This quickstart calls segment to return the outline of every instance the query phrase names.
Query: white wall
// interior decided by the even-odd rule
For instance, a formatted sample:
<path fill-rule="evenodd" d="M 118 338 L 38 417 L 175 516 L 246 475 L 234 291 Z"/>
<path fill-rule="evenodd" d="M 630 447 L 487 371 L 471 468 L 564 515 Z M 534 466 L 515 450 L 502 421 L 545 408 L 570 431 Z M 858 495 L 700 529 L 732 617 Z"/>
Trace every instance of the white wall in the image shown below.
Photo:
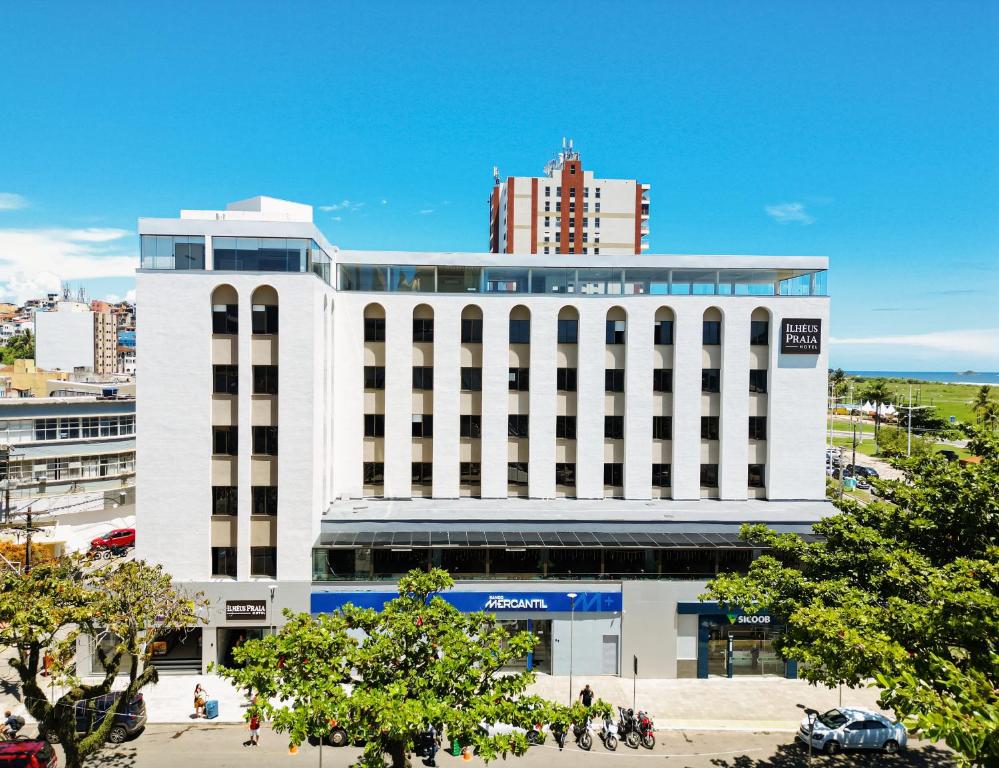
<path fill-rule="evenodd" d="M 88 311 L 35 312 L 36 357 L 35 362 L 40 369 L 71 371 L 76 367 L 94 368 L 94 322 L 93 313 Z"/>

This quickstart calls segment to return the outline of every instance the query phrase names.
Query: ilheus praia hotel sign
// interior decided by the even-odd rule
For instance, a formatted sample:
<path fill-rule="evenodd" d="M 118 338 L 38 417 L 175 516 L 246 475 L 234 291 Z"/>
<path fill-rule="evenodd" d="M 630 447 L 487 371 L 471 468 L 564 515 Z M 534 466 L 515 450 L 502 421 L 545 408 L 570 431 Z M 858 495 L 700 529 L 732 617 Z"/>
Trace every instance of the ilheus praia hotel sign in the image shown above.
<path fill-rule="evenodd" d="M 266 620 L 267 616 L 267 606 L 265 600 L 240 600 L 238 601 L 226 601 L 225 606 L 225 616 L 227 620 Z"/>
<path fill-rule="evenodd" d="M 784 318 L 781 325 L 781 338 L 780 353 L 785 354 L 819 354 L 821 345 L 821 319 Z"/>

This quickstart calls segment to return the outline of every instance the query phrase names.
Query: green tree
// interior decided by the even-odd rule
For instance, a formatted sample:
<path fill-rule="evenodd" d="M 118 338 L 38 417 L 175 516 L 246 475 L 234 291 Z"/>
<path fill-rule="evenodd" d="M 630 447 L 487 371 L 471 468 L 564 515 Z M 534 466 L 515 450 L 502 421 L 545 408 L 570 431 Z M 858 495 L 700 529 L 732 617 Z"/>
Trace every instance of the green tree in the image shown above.
<path fill-rule="evenodd" d="M 204 601 L 177 591 L 163 568 L 136 561 L 90 562 L 81 556 L 75 555 L 39 564 L 26 574 L 6 571 L 0 581 L 0 646 L 13 649 L 9 663 L 19 677 L 26 708 L 39 723 L 39 731 L 62 743 L 69 768 L 78 768 L 112 736 L 115 717 L 142 688 L 158 680 L 155 667 L 146 666 L 149 644 L 161 632 L 198 624 Z M 127 673 L 125 688 L 105 717 L 93 723 L 88 733 L 76 734 L 75 705 L 108 693 L 123 668 Z M 105 672 L 98 683 L 86 684 L 76 675 L 75 663 L 76 641 L 83 636 L 91 640 Z M 38 677 L 46 650 L 53 654 L 53 690 L 63 691 L 53 698 L 39 683 Z"/>
<path fill-rule="evenodd" d="M 988 385 L 982 385 L 978 390 L 972 403 L 972 408 L 980 422 L 983 418 L 985 410 L 989 407 L 990 403 L 994 402 L 991 398 L 991 387 Z"/>
<path fill-rule="evenodd" d="M 9 365 L 18 359 L 34 359 L 35 355 L 35 340 L 31 330 L 26 330 L 9 339 L 6 344 L 0 347 L 0 356 L 4 365 Z"/>
<path fill-rule="evenodd" d="M 965 466 L 930 456 L 895 462 L 905 475 L 901 481 L 875 481 L 884 499 L 864 506 L 849 498 L 836 502 L 841 512 L 814 524 L 817 541 L 805 542 L 796 534 L 778 534 L 761 525 L 744 526 L 744 539 L 770 550 L 753 562 L 746 575 L 721 575 L 711 582 L 705 596 L 750 612 L 768 611 L 785 619 L 787 628 L 776 643 L 780 654 L 800 662 L 801 675 L 812 682 L 855 687 L 874 679 L 881 688 L 881 705 L 892 708 L 910 727 L 947 742 L 966 763 L 983 766 L 999 762 L 999 536 L 999 439 L 979 430 L 968 447 L 983 458 L 981 464 Z"/>
<path fill-rule="evenodd" d="M 903 430 L 882 429 L 877 439 L 879 451 L 881 455 L 894 458 L 905 458 L 910 448 L 910 441 L 907 432 Z M 911 455 L 915 457 L 928 455 L 933 452 L 933 443 L 929 440 L 914 433 L 911 437 Z"/>
<path fill-rule="evenodd" d="M 834 397 L 840 397 L 846 394 L 848 387 L 847 377 L 842 368 L 829 371 L 829 378 L 830 388 Z"/>
<path fill-rule="evenodd" d="M 453 579 L 443 570 L 413 571 L 399 580 L 399 596 L 387 602 L 382 611 L 347 605 L 335 613 L 316 615 L 286 613 L 287 622 L 277 634 L 244 643 L 234 654 L 238 668 L 218 668 L 221 675 L 258 695 L 252 711 L 272 720 L 275 730 L 288 734 L 290 745 L 297 746 L 310 737 L 329 733 L 331 720 L 347 730 L 350 741 L 364 741 L 364 766 L 384 766 L 386 754 L 395 768 L 408 765 L 406 757 L 416 735 L 432 723 L 462 743 L 472 745 L 483 759 L 522 754 L 529 745 L 523 733 L 487 737 L 479 723 L 507 723 L 527 729 L 537 724 L 572 720 L 565 708 L 524 693 L 534 678 L 533 671 L 497 674 L 532 651 L 537 640 L 528 632 L 509 634 L 492 615 L 480 612 L 465 614 L 436 594 L 453 586 Z"/>
<path fill-rule="evenodd" d="M 875 439 L 877 439 L 880 433 L 881 415 L 881 406 L 890 401 L 891 396 L 887 381 L 884 379 L 874 379 L 869 381 L 859 394 L 864 401 L 870 401 L 875 408 L 874 418 L 875 424 Z"/>
<path fill-rule="evenodd" d="M 999 401 L 990 400 L 983 409 L 981 415 L 981 420 L 984 427 L 991 431 L 995 431 L 999 425 Z"/>

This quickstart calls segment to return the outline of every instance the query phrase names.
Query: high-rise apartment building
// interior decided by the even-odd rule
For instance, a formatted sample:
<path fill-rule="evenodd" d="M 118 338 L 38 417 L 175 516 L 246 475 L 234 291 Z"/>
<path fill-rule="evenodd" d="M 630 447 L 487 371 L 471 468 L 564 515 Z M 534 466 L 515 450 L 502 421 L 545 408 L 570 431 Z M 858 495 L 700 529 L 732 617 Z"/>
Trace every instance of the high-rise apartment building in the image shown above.
<path fill-rule="evenodd" d="M 649 185 L 635 180 L 596 178 L 593 172 L 584 170 L 579 153 L 563 139 L 563 149 L 545 167 L 545 175 L 540 177 L 508 177 L 504 182 L 494 168 L 494 185 L 490 199 L 490 252 L 516 254 L 566 254 L 604 256 L 640 254 L 648 249 L 649 221 Z"/>
<path fill-rule="evenodd" d="M 94 302 L 98 305 L 93 309 L 86 302 L 63 300 L 55 303 L 52 310 L 36 312 L 34 316 L 36 344 L 36 362 L 39 368 L 68 371 L 78 368 L 90 369 L 97 374 L 109 374 L 117 372 L 117 318 L 103 302 Z"/>

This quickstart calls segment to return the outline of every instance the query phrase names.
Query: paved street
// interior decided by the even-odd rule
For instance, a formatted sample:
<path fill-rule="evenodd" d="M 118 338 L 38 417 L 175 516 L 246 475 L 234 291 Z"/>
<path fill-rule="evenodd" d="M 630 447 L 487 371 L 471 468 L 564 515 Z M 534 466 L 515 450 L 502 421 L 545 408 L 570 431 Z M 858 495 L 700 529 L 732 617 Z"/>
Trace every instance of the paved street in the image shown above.
<path fill-rule="evenodd" d="M 646 768 L 658 764 L 683 768 L 806 768 L 807 750 L 793 742 L 790 734 L 678 731 L 659 732 L 655 750 L 632 750 L 622 745 L 614 753 L 606 751 L 598 741 L 588 754 L 569 744 L 561 754 L 551 742 L 531 749 L 521 760 L 502 764 L 526 768 L 609 766 L 613 768 Z M 262 731 L 260 747 L 242 747 L 248 731 L 238 726 L 205 724 L 193 725 L 151 725 L 136 740 L 117 747 L 110 747 L 87 763 L 98 768 L 167 768 L 191 764 L 215 768 L 289 765 L 299 768 L 319 765 L 319 749 L 305 745 L 296 755 L 289 755 L 285 739 L 266 728 Z M 816 756 L 816 768 L 835 768 L 839 766 L 888 766 L 892 768 L 944 768 L 952 765 L 945 750 L 922 742 L 914 742 L 904 753 L 890 757 L 874 753 L 854 753 L 831 758 Z M 322 765 L 328 768 L 346 768 L 359 756 L 358 748 L 335 749 L 324 747 Z M 465 760 L 440 752 L 437 763 L 443 768 L 484 765 L 480 759 Z M 423 764 L 414 757 L 414 768 Z"/>

